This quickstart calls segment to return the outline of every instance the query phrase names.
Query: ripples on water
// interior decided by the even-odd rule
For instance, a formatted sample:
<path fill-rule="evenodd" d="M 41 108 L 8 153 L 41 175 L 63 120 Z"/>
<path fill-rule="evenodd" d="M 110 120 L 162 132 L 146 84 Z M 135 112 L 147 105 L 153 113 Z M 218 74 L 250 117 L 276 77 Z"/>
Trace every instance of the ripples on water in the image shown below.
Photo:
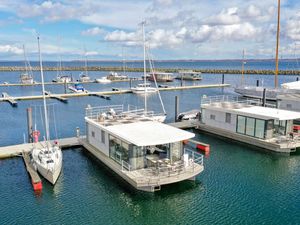
<path fill-rule="evenodd" d="M 204 161 L 205 169 L 197 178 L 195 182 L 187 181 L 171 185 L 163 186 L 161 191 L 156 193 L 144 193 L 133 189 L 92 156 L 81 149 L 71 149 L 63 151 L 63 172 L 54 188 L 44 180 L 42 195 L 34 194 L 21 158 L 0 160 L 0 224 L 154 224 L 299 224 L 300 218 L 300 198 L 299 194 L 300 180 L 300 155 L 284 156 L 261 151 L 248 146 L 194 131 L 198 140 L 211 144 L 211 153 Z M 57 103 L 59 136 L 64 137 L 74 135 L 75 127 L 79 126 L 84 131 L 83 115 L 86 104 L 98 105 L 103 104 L 143 104 L 143 99 L 129 95 L 112 96 L 112 101 L 107 101 L 93 97 L 70 99 L 68 104 Z M 18 108 L 13 108 L 6 104 L 1 104 L 0 112 L 1 122 L 4 129 L 0 130 L 1 145 L 21 143 L 26 129 L 26 116 L 25 109 L 31 105 L 40 104 L 40 101 L 19 102 Z M 168 114 L 168 121 L 172 121 L 174 117 L 174 95 L 180 96 L 180 107 L 182 111 L 199 107 L 201 95 L 214 95 L 223 93 L 221 89 L 195 90 L 161 93 L 165 103 Z M 220 82 L 221 76 L 204 75 L 203 83 L 213 83 Z M 156 109 L 160 107 L 156 98 L 151 96 L 149 103 L 150 107 Z M 234 84 L 239 82 L 236 76 L 227 75 L 226 81 Z M 27 89 L 15 89 L 16 93 L 38 91 L 38 87 Z M 54 91 L 62 91 L 60 86 L 53 86 Z M 232 93 L 232 88 L 224 89 L 224 93 Z M 99 88 L 99 85 L 90 85 L 91 89 Z M 124 87 L 129 84 L 119 84 Z M 1 93 L 5 88 L 0 88 Z"/>

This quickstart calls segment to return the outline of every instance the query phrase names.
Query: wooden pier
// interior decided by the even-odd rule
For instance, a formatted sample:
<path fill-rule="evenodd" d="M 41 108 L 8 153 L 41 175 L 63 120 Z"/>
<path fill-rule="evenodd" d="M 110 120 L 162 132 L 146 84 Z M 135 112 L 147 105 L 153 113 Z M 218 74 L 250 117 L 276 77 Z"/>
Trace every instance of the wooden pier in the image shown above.
<path fill-rule="evenodd" d="M 88 96 L 93 96 L 102 98 L 107 100 L 111 100 L 111 96 L 110 95 L 106 95 L 94 93 L 92 93 Z"/>
<path fill-rule="evenodd" d="M 22 144 L 7 146 L 0 147 L 0 159 L 14 157 L 20 155 L 24 152 L 25 153 L 30 152 L 33 147 L 34 144 L 32 143 L 25 143 L 23 144 Z M 76 146 L 80 146 L 79 139 L 80 138 L 74 137 L 70 137 L 72 138 L 67 138 L 59 139 L 59 144 L 62 149 L 64 149 Z M 85 137 L 80 137 L 83 138 Z"/>
<path fill-rule="evenodd" d="M 50 98 L 54 98 L 58 99 L 58 98 L 62 99 L 66 98 L 77 97 L 96 96 L 103 96 L 102 98 L 108 99 L 107 98 L 107 96 L 111 95 L 132 93 L 132 90 L 128 89 L 121 89 L 115 88 L 111 91 L 95 92 L 74 93 L 58 94 L 54 94 L 48 95 L 45 97 Z M 170 91 L 185 90 L 191 89 L 212 88 L 221 88 L 228 87 L 231 85 L 229 84 L 205 84 L 207 85 L 203 85 L 183 86 L 178 86 L 163 88 L 159 88 L 160 91 Z M 38 95 L 34 96 L 14 96 L 4 97 L 0 98 L 0 102 L 7 101 L 15 102 L 19 100 L 34 100 L 41 99 L 44 97 L 41 95 Z"/>
<path fill-rule="evenodd" d="M 45 95 L 48 95 L 50 98 L 58 100 L 64 103 L 67 103 L 68 101 L 68 99 L 64 97 L 60 96 L 62 95 L 57 94 L 53 94 L 48 91 L 45 91 Z"/>
<path fill-rule="evenodd" d="M 25 166 L 28 173 L 31 179 L 31 182 L 33 186 L 34 191 L 41 191 L 42 189 L 42 182 L 39 175 L 38 174 L 36 170 L 35 170 L 33 165 L 30 159 L 30 156 L 28 152 L 22 152 L 22 154 Z"/>
<path fill-rule="evenodd" d="M 2 95 L 2 101 L 6 101 L 10 103 L 13 107 L 17 107 L 17 103 L 15 99 L 9 95 L 7 94 L 9 93 L 3 92 Z"/>

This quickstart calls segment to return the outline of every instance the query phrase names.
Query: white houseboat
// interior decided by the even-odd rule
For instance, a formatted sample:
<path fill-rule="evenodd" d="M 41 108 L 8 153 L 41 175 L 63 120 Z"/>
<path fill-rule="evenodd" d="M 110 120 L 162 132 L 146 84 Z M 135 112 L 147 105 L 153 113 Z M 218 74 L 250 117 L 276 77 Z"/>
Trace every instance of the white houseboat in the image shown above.
<path fill-rule="evenodd" d="M 253 145 L 276 152 L 288 153 L 293 152 L 300 146 L 300 140 L 297 135 L 293 133 L 293 121 L 300 118 L 300 113 L 291 111 L 283 110 L 275 108 L 261 107 L 259 101 L 247 100 L 239 101 L 239 99 L 231 98 L 228 96 L 217 96 L 215 97 L 211 97 L 203 98 L 201 102 L 201 120 L 199 125 L 199 129 L 235 140 Z"/>
<path fill-rule="evenodd" d="M 286 94 L 284 95 L 278 95 L 277 98 L 277 106 L 280 110 L 281 109 L 287 110 L 300 112 L 300 94 Z"/>
<path fill-rule="evenodd" d="M 161 186 L 189 179 L 193 179 L 204 169 L 203 164 L 203 156 L 195 151 L 185 148 L 184 147 L 183 141 L 194 137 L 194 134 L 165 124 L 154 121 L 151 114 L 140 114 L 138 110 L 123 111 L 123 106 L 107 106 L 103 107 L 87 107 L 85 120 L 86 124 L 86 139 L 82 141 L 85 148 L 113 171 L 138 190 L 153 192 L 161 189 Z"/>
<path fill-rule="evenodd" d="M 185 80 L 193 80 L 191 81 L 198 80 L 202 80 L 201 72 L 196 72 L 192 70 L 180 70 L 178 73 L 178 77 L 177 75 L 176 79 Z"/>
<path fill-rule="evenodd" d="M 154 73 L 149 73 L 147 77 L 147 78 L 149 81 L 164 82 L 172 82 L 174 80 L 173 73 L 159 72 L 152 72 Z"/>

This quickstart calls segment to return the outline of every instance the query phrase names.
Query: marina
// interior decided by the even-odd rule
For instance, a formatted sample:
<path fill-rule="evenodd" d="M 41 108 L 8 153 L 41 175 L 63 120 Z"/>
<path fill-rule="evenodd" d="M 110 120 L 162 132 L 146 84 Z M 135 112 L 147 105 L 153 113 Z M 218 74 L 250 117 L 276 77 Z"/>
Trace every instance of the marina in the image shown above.
<path fill-rule="evenodd" d="M 41 1 L 12 3 L 3 0 L 0 7 L 2 36 L 0 46 L 0 116 L 1 120 L 0 139 L 0 186 L 1 224 L 110 224 L 114 225 L 223 224 L 299 224 L 300 147 L 299 62 L 298 42 L 300 32 L 297 28 L 299 5 L 294 1 L 214 1 L 191 2 L 146 0 L 137 1 Z"/>

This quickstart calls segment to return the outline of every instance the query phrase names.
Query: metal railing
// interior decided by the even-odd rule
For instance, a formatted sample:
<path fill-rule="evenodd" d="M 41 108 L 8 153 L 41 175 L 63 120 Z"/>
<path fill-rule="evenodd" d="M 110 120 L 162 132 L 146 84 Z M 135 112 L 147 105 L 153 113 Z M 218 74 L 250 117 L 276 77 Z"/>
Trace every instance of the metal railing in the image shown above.
<path fill-rule="evenodd" d="M 160 113 L 156 113 L 153 111 L 146 111 L 142 108 L 138 109 L 137 107 L 130 105 L 128 105 L 126 112 L 124 109 L 124 105 L 110 105 L 106 106 L 92 107 L 87 107 L 86 110 L 86 116 L 90 119 L 97 120 L 101 117 L 103 117 L 103 119 L 116 119 L 114 120 L 122 119 L 125 117 L 128 119 L 132 118 L 133 119 L 140 117 L 149 117 L 149 118 L 162 115 L 164 115 Z"/>
<path fill-rule="evenodd" d="M 230 104 L 230 103 L 234 104 L 247 105 L 252 105 L 261 106 L 263 103 L 261 99 L 250 99 L 239 96 L 225 95 L 221 95 L 217 96 L 205 96 L 201 98 L 201 105 L 217 103 L 217 104 L 220 103 Z M 268 107 L 272 108 L 276 108 L 276 105 L 274 104 L 266 103 L 265 106 Z"/>
<path fill-rule="evenodd" d="M 162 164 L 140 170 L 131 170 L 131 166 L 127 162 L 123 161 L 121 166 L 123 172 L 128 171 L 137 171 L 138 173 L 131 174 L 134 178 L 137 183 L 145 183 L 149 185 L 160 184 L 160 181 L 167 178 L 175 177 L 188 172 L 193 173 L 196 167 L 200 165 L 203 166 L 203 155 L 200 154 L 190 149 L 184 148 L 184 153 L 181 160 L 179 160 L 171 164 L 169 163 L 162 163 Z M 187 155 L 188 157 L 184 159 L 184 155 Z"/>
<path fill-rule="evenodd" d="M 122 171 L 131 171 L 131 165 L 125 161 L 123 160 L 122 159 L 121 165 Z"/>

